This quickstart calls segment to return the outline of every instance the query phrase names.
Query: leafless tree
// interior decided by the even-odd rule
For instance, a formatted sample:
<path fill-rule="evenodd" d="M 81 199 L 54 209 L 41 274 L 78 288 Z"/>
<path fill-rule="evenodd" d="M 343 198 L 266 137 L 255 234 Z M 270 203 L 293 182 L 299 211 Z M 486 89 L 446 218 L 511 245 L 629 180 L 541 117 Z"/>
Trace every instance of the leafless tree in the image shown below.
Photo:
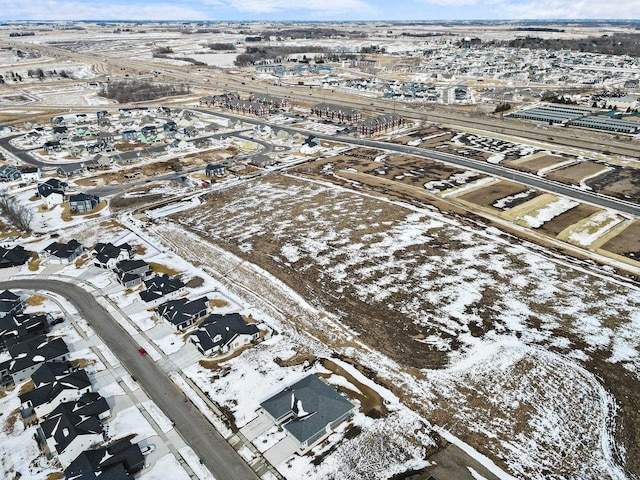
<path fill-rule="evenodd" d="M 24 205 L 19 204 L 13 197 L 9 196 L 7 191 L 5 190 L 0 191 L 0 213 L 4 215 L 13 225 L 22 230 L 26 231 L 30 231 L 30 225 L 33 218 L 33 211 Z"/>

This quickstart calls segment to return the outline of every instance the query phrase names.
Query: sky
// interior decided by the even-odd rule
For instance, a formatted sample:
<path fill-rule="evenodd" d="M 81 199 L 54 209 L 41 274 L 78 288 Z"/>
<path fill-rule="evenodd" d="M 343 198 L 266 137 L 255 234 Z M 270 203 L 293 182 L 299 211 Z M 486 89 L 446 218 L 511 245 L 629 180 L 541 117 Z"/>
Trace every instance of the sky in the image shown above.
<path fill-rule="evenodd" d="M 325 21 L 378 20 L 479 20 L 530 19 L 621 19 L 640 20 L 640 0 L 616 0 L 611 3 L 600 0 L 172 0 L 0 0 L 0 19 L 5 20 L 192 20 L 213 21 L 272 20 Z"/>

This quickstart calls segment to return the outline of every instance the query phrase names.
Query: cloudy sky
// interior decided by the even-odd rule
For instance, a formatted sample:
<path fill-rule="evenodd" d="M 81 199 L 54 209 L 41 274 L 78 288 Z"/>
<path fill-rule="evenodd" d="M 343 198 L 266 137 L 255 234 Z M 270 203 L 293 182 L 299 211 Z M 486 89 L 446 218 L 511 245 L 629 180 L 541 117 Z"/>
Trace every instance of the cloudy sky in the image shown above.
<path fill-rule="evenodd" d="M 332 20 L 454 20 L 499 19 L 640 19 L 640 0 L 616 0 L 612 3 L 600 0 L 108 0 L 104 1 L 88 0 L 0 0 L 0 20 L 94 19 L 115 20 L 305 20 L 313 21 Z"/>

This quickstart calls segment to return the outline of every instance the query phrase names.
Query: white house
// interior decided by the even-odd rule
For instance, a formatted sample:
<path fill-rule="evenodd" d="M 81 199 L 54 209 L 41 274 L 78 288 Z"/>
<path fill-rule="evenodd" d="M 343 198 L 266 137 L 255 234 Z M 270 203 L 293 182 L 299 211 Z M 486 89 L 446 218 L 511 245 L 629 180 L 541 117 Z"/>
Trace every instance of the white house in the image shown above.
<path fill-rule="evenodd" d="M 50 209 L 57 205 L 61 205 L 64 201 L 64 195 L 58 191 L 50 191 L 42 195 L 43 201 L 45 206 Z"/>

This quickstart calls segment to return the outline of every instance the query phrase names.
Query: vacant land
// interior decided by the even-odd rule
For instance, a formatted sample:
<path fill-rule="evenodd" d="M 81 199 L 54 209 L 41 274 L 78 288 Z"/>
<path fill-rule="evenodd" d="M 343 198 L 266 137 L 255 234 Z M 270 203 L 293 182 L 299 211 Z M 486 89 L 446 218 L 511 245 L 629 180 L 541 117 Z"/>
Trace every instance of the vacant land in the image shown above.
<path fill-rule="evenodd" d="M 536 173 L 543 169 L 568 161 L 568 158 L 554 155 L 538 155 L 533 158 L 513 161 L 509 163 L 509 167 L 520 170 Z"/>
<path fill-rule="evenodd" d="M 535 195 L 526 193 L 530 190 L 525 186 L 521 184 L 507 181 L 500 181 L 490 185 L 461 196 L 457 197 L 462 200 L 482 206 L 494 208 L 498 211 L 508 207 L 513 207 L 520 203 L 535 197 Z M 504 204 L 495 204 L 500 200 L 506 199 L 511 198 Z"/>
<path fill-rule="evenodd" d="M 640 221 L 636 221 L 611 240 L 604 244 L 601 248 L 608 251 L 631 258 L 636 260 L 640 260 Z"/>
<path fill-rule="evenodd" d="M 549 179 L 565 183 L 574 184 L 578 184 L 585 179 L 601 173 L 605 173 L 607 169 L 607 166 L 595 162 L 587 161 L 583 161 L 583 162 L 553 171 L 546 175 Z"/>
<path fill-rule="evenodd" d="M 567 228 L 589 217 L 598 211 L 599 208 L 586 204 L 579 204 L 579 205 L 557 216 L 544 224 L 541 228 L 542 231 L 553 236 L 556 236 Z"/>
<path fill-rule="evenodd" d="M 503 459 L 525 477 L 539 477 L 545 472 L 562 478 L 570 472 L 585 479 L 614 471 L 611 458 L 619 449 L 603 439 L 613 427 L 607 403 L 586 401 L 599 384 L 615 396 L 619 414 L 615 423 L 618 444 L 627 451 L 626 468 L 631 472 L 640 473 L 640 420 L 637 416 L 634 397 L 623 393 L 640 387 L 637 377 L 625 373 L 640 367 L 637 350 L 640 292 L 631 286 L 612 282 L 556 263 L 522 248 L 472 231 L 437 214 L 418 211 L 372 198 L 286 177 L 272 178 L 217 194 L 190 217 L 174 218 L 191 230 L 271 272 L 322 309 L 335 314 L 365 342 L 397 362 L 418 378 L 465 355 L 473 365 L 499 338 L 533 350 L 520 360 L 508 356 L 511 373 L 496 387 L 496 374 L 501 368 L 497 355 L 495 370 L 480 378 L 473 367 L 469 373 L 481 383 L 472 388 L 467 380 L 459 384 L 436 387 L 439 417 L 452 419 L 448 427 L 493 458 Z M 432 401 L 415 399 L 417 407 L 434 413 Z M 555 419 L 552 436 L 545 423 L 551 414 Z M 535 458 L 521 458 L 523 450 L 536 451 Z M 330 331 L 316 333 L 332 344 Z M 565 373 L 559 377 L 548 374 L 561 367 Z M 524 401 L 523 391 L 539 392 Z M 566 376 L 567 380 L 561 389 L 557 382 Z M 558 463 L 557 452 L 562 452 L 563 461 Z M 493 404 L 493 414 L 485 408 Z"/>
<path fill-rule="evenodd" d="M 612 196 L 637 203 L 640 203 L 640 170 L 633 168 L 623 168 L 617 167 L 606 174 L 586 182 L 593 190 L 603 194 Z"/>

